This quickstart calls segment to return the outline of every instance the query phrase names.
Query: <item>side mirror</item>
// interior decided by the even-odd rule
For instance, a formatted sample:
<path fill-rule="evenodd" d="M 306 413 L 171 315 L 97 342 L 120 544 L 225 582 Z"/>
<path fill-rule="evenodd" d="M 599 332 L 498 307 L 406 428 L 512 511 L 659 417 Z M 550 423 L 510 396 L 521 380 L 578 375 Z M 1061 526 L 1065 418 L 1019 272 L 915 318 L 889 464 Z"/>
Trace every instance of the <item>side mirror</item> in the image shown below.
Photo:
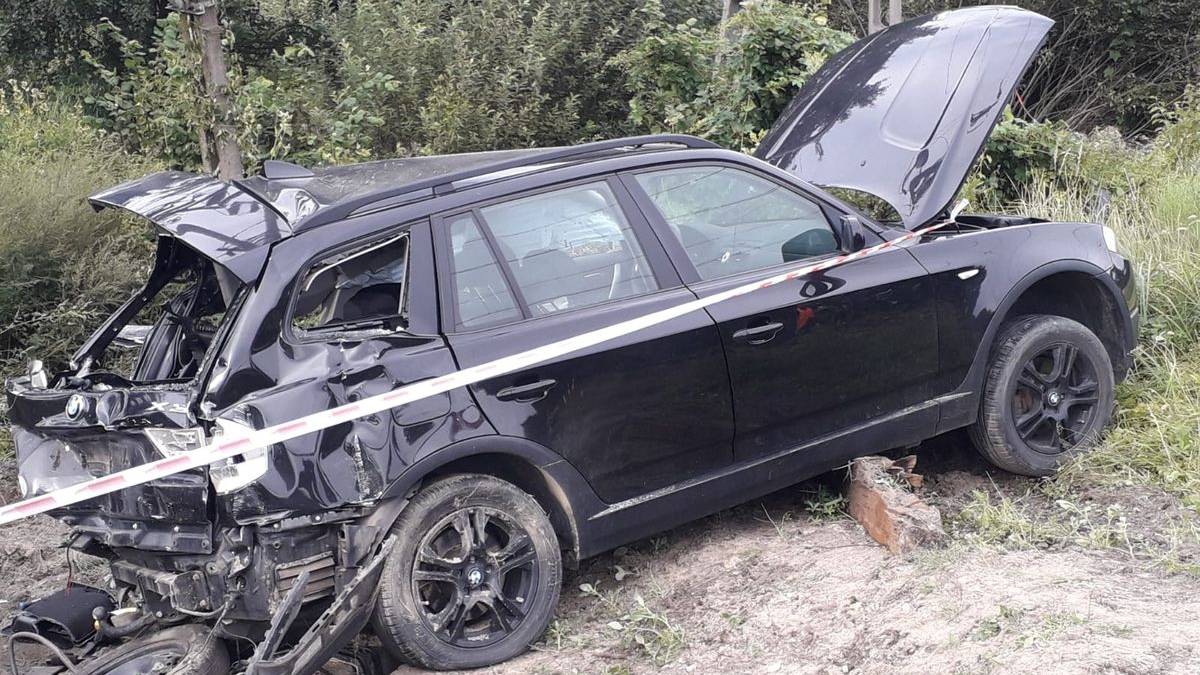
<path fill-rule="evenodd" d="M 839 243 L 845 252 L 854 252 L 862 249 L 865 245 L 865 237 L 863 233 L 863 227 L 857 216 L 849 215 L 842 216 L 838 224 L 837 232 Z"/>

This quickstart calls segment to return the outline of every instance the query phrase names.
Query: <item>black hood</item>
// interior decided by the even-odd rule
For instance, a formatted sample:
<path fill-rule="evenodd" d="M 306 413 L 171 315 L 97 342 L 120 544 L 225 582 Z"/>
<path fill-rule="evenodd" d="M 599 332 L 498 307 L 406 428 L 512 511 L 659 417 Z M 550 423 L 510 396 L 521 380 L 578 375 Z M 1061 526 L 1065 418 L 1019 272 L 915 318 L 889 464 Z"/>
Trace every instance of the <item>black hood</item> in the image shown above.
<path fill-rule="evenodd" d="M 755 156 L 812 183 L 860 190 L 884 199 L 896 209 L 907 228 L 917 228 L 941 215 L 954 200 L 1023 73 L 1042 45 L 1054 22 L 1041 15 L 1014 7 L 985 6 L 950 11 L 906 21 L 864 38 L 831 58 L 802 88 L 755 151 Z"/>

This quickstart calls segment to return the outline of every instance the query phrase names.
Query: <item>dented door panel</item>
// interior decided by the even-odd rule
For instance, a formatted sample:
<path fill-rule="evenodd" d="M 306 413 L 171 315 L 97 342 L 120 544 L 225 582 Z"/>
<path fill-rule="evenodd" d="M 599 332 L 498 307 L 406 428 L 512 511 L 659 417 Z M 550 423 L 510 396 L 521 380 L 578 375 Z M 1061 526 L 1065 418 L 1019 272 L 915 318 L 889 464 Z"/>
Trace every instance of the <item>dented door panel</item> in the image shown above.
<path fill-rule="evenodd" d="M 409 331 L 372 330 L 320 336 L 296 336 L 287 327 L 296 274 L 330 250 L 311 240 L 325 232 L 282 242 L 274 249 L 258 292 L 250 299 L 246 314 L 258 318 L 236 327 L 228 352 L 216 364 L 203 408 L 212 416 L 236 420 L 256 428 L 282 423 L 456 370 L 457 366 L 443 338 L 437 334 L 428 223 L 421 222 L 410 227 L 409 295 Z M 262 478 L 218 501 L 227 515 L 240 522 L 273 516 L 320 512 L 341 506 L 374 501 L 420 456 L 460 440 L 493 431 L 466 390 L 455 390 L 270 447 L 267 473 Z M 329 247 L 350 240 L 344 233 L 329 237 Z"/>

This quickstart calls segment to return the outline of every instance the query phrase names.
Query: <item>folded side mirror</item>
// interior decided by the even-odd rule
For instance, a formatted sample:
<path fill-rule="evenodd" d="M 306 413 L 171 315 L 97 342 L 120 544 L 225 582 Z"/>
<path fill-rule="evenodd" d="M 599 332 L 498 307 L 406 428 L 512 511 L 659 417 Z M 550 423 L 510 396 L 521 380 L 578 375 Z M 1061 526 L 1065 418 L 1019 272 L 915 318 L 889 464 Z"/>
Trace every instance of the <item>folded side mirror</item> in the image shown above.
<path fill-rule="evenodd" d="M 849 252 L 853 252 L 862 249 L 865 245 L 865 237 L 863 231 L 863 227 L 857 216 L 849 215 L 845 215 L 839 220 L 837 233 L 839 243 L 844 251 Z"/>

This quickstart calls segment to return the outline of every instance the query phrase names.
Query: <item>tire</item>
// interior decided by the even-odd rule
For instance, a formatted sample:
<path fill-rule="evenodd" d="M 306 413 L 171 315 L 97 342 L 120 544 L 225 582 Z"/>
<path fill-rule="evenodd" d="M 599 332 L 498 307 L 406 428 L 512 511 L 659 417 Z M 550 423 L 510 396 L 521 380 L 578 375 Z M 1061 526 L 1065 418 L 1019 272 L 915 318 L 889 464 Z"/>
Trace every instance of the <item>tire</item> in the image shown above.
<path fill-rule="evenodd" d="M 442 670 L 476 668 L 497 664 L 521 653 L 547 629 L 558 599 L 561 581 L 561 554 L 553 527 L 540 505 L 529 495 L 509 483 L 486 475 L 460 474 L 439 480 L 422 489 L 402 511 L 392 530 L 398 542 L 384 565 L 373 620 L 374 630 L 385 647 L 397 658 L 428 669 Z"/>
<path fill-rule="evenodd" d="M 1111 419 L 1114 400 L 1114 375 L 1110 358 L 1099 338 L 1084 325 L 1064 317 L 1044 315 L 1020 316 L 1004 325 L 992 351 L 983 390 L 979 417 L 969 430 L 974 445 L 994 465 L 1009 472 L 1030 476 L 1052 475 L 1066 459 L 1093 446 Z"/>
<path fill-rule="evenodd" d="M 84 675 L 144 675 L 148 673 L 159 673 L 175 675 L 228 675 L 231 664 L 229 654 L 223 640 L 211 635 L 211 628 L 202 625 L 191 624 L 174 627 L 134 639 L 102 653 L 97 657 L 77 666 L 78 672 Z"/>

